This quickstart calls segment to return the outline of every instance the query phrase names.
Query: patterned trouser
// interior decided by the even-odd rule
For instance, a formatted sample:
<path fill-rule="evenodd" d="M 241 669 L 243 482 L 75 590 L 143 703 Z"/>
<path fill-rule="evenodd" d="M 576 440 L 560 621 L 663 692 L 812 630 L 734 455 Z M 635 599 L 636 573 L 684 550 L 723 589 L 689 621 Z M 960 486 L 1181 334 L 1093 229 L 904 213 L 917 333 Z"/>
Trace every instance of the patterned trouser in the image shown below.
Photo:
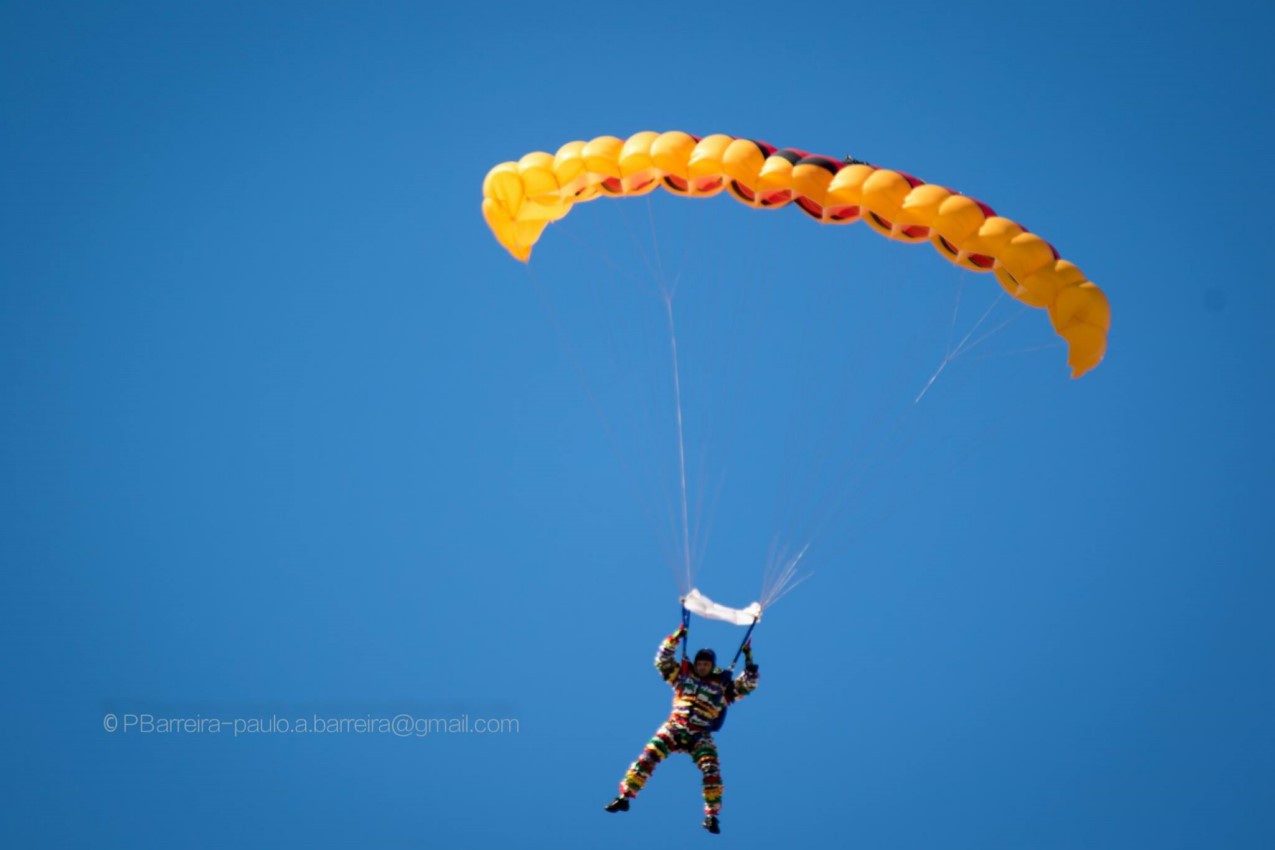
<path fill-rule="evenodd" d="M 703 787 L 704 807 L 706 814 L 715 815 L 721 810 L 722 786 L 717 749 L 709 731 L 692 731 L 683 725 L 668 721 L 661 726 L 647 744 L 638 758 L 631 766 L 620 784 L 620 794 L 628 798 L 636 797 L 658 764 L 671 752 L 688 752 L 703 774 Z"/>

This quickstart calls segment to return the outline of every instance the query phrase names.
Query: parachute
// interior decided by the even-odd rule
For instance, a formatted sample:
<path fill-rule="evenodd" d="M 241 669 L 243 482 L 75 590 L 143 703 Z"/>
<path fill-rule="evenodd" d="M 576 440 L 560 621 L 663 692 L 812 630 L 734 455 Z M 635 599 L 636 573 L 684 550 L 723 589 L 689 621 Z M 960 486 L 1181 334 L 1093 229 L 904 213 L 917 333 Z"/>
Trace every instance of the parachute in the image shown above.
<path fill-rule="evenodd" d="M 908 174 L 849 159 L 841 160 L 722 134 L 700 137 L 678 131 L 660 133 L 647 131 L 622 139 L 611 136 L 566 143 L 554 154 L 535 152 L 493 167 L 484 180 L 482 212 L 497 241 L 516 258 L 526 263 L 547 225 L 566 216 L 574 204 L 605 197 L 641 196 L 660 188 L 683 197 L 710 197 L 725 191 L 741 203 L 757 209 L 773 209 L 791 204 L 823 224 L 847 224 L 861 220 L 886 237 L 908 243 L 930 242 L 951 263 L 976 272 L 991 272 L 1007 293 L 1025 305 L 1047 311 L 1055 332 L 1067 342 L 1073 379 L 1086 373 L 1103 360 L 1110 323 L 1110 306 L 1103 292 L 1042 238 L 976 200 L 941 185 L 926 183 Z"/>

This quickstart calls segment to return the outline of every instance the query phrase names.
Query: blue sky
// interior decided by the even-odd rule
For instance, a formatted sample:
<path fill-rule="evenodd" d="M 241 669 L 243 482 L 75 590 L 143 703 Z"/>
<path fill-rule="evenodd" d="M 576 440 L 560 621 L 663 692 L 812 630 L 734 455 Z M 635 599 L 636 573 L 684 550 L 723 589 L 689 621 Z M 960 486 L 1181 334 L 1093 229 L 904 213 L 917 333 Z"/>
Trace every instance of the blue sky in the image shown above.
<path fill-rule="evenodd" d="M 5 640 L 0 844 L 32 847 L 650 846 L 654 840 L 774 847 L 794 841 L 871 847 L 1271 847 L 1275 773 L 1269 425 L 1273 356 L 1267 321 L 1272 72 L 1261 4 L 869 4 L 848 9 L 786 10 L 769 4 L 657 8 L 546 4 L 428 9 L 425 4 L 6 4 L 0 12 L 0 636 Z M 478 213 L 487 168 L 536 148 L 643 129 L 723 132 L 904 169 L 985 201 L 1044 235 L 1109 293 L 1114 329 L 1107 361 L 1081 381 L 1070 381 L 1044 316 L 997 301 L 992 280 L 956 271 L 927 248 L 892 245 L 861 226 L 819 229 L 794 211 L 755 213 L 726 200 L 590 203 L 548 232 L 528 269 L 492 241 Z M 854 482 L 812 541 L 809 580 L 769 613 L 756 635 L 763 682 L 719 736 L 726 785 L 723 838 L 700 831 L 697 773 L 684 757 L 663 765 L 630 813 L 602 814 L 619 777 L 667 711 L 668 693 L 649 666 L 658 639 L 677 625 L 671 372 L 660 304 L 640 256 L 655 252 L 680 274 L 676 300 L 692 507 L 710 532 L 700 560 L 701 589 L 729 604 L 755 599 L 770 541 L 809 541 L 824 498 Z M 514 734 L 142 734 L 104 728 L 105 717 L 514 718 Z M 1006 326 L 945 370 L 918 404 L 951 339 Z M 697 622 L 693 642 L 733 650 L 738 632 Z"/>

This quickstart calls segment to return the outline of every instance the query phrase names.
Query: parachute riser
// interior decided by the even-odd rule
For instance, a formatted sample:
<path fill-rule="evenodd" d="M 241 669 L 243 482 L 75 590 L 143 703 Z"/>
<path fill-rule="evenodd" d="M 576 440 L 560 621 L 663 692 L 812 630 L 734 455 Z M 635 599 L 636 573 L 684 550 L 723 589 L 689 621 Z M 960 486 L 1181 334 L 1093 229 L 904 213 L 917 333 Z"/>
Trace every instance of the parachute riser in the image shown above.
<path fill-rule="evenodd" d="M 733 672 L 740 656 L 743 653 L 744 647 L 748 645 L 752 633 L 759 621 L 758 619 L 755 619 L 748 629 L 743 639 L 740 644 L 727 672 Z"/>
<path fill-rule="evenodd" d="M 682 612 L 682 626 L 684 632 L 682 642 L 682 661 L 684 662 L 688 660 L 687 646 L 689 642 L 689 633 L 690 611 L 683 606 L 681 610 Z"/>

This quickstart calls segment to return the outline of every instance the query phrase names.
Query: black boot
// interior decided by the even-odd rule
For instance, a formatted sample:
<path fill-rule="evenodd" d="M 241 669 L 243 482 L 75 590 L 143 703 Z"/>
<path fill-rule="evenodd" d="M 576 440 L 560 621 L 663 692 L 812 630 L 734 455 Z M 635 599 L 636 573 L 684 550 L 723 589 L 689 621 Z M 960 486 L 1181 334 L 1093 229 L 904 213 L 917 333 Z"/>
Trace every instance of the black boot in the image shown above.
<path fill-rule="evenodd" d="M 713 834 L 720 834 L 720 825 L 717 816 L 713 815 L 707 815 L 702 825 L 708 831 Z"/>
<path fill-rule="evenodd" d="M 628 811 L 630 807 L 628 798 L 622 795 L 605 805 L 605 811 L 612 813 L 624 811 Z"/>

